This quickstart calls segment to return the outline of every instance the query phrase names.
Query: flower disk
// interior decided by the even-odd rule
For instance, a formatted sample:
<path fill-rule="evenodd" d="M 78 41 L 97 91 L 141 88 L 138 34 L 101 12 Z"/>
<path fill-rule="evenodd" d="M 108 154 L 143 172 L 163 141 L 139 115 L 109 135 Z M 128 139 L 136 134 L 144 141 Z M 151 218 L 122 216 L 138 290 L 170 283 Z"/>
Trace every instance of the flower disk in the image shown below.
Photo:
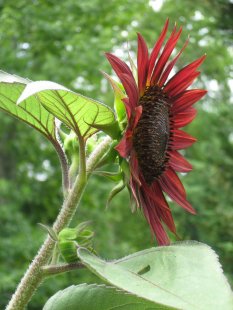
<path fill-rule="evenodd" d="M 205 90 L 189 88 L 200 73 L 197 69 L 205 59 L 205 55 L 187 65 L 170 78 L 170 74 L 180 56 L 188 44 L 188 39 L 176 56 L 168 61 L 180 37 L 182 30 L 174 27 L 166 43 L 163 45 L 167 33 L 169 21 L 167 20 L 161 33 L 150 54 L 142 36 L 138 33 L 137 78 L 135 78 L 135 66 L 130 58 L 131 70 L 128 65 L 117 57 L 109 53 L 106 55 L 112 67 L 118 76 L 125 90 L 125 95 L 121 96 L 125 107 L 128 121 L 122 138 L 116 148 L 120 156 L 127 160 L 130 173 L 127 185 L 136 204 L 143 212 L 150 226 L 151 230 L 155 235 L 159 245 L 169 245 L 169 239 L 164 226 L 176 235 L 176 229 L 170 208 L 165 198 L 164 193 L 168 195 L 173 201 L 189 212 L 195 214 L 194 210 L 187 199 L 185 190 L 176 172 L 189 172 L 192 168 L 191 164 L 178 151 L 189 147 L 197 140 L 180 129 L 193 121 L 196 115 L 196 110 L 191 106 L 206 94 Z M 118 86 L 110 79 L 115 92 Z M 123 93 L 118 88 L 118 96 Z"/>
<path fill-rule="evenodd" d="M 171 105 L 168 98 L 158 86 L 152 86 L 147 88 L 143 96 L 140 98 L 139 103 L 142 107 L 142 114 L 133 132 L 133 144 L 140 169 L 147 184 L 150 184 L 162 174 L 165 169 L 166 163 L 168 160 L 168 154 L 167 152 L 171 135 L 170 130 L 169 110 Z"/>

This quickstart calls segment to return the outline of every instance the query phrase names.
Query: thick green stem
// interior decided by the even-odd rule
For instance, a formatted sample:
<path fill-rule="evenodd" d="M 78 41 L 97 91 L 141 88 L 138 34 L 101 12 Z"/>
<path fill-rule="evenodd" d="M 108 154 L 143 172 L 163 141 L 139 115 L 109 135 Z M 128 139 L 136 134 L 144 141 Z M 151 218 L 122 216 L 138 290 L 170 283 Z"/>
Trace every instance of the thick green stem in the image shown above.
<path fill-rule="evenodd" d="M 42 269 L 43 266 L 48 264 L 50 258 L 55 244 L 55 242 L 48 236 L 41 248 L 29 267 L 25 274 L 21 280 L 6 309 L 7 310 L 23 310 L 26 306 L 30 300 L 32 296 L 40 284 L 43 280 L 44 276 Z M 58 232 L 68 225 L 72 218 L 76 210 L 87 183 L 86 172 L 87 170 L 89 176 L 96 166 L 98 162 L 106 152 L 111 142 L 111 138 L 106 138 L 95 150 L 90 157 L 87 162 L 87 168 L 86 163 L 82 162 L 80 168 L 80 172 L 62 207 L 58 216 L 52 228 L 57 232 Z M 80 148 L 81 152 L 85 152 L 84 145 L 84 141 Z"/>

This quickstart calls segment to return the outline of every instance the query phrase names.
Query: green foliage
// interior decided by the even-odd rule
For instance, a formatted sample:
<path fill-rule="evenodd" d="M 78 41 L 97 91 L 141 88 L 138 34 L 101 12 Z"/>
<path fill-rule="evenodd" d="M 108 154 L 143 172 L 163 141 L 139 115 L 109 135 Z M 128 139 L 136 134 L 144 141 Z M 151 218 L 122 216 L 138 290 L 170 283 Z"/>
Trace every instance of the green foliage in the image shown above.
<path fill-rule="evenodd" d="M 100 125 L 109 125 L 114 122 L 114 113 L 110 108 L 94 100 L 73 92 L 63 86 L 53 82 L 43 81 L 29 83 L 26 87 L 18 100 L 18 104 L 22 104 L 22 102 L 33 100 L 35 95 L 43 106 L 56 117 L 76 133 L 78 137 L 82 136 L 86 139 L 91 135 L 97 131 L 94 127 L 91 127 L 92 124 Z"/>
<path fill-rule="evenodd" d="M 74 310 L 80 309 L 91 310 L 109 310 L 113 309 L 120 310 L 164 310 L 169 309 L 164 307 L 156 306 L 152 303 L 132 295 L 116 289 L 112 287 L 107 287 L 103 285 L 99 286 L 95 284 L 91 285 L 81 284 L 83 285 L 69 287 L 62 291 L 60 291 L 50 298 L 42 310 L 67 310 L 65 309 Z"/>
<path fill-rule="evenodd" d="M 57 143 L 56 139 L 55 126 L 55 117 L 46 110 L 40 103 L 39 99 L 35 97 L 31 97 L 30 100 L 25 100 L 20 106 L 16 104 L 18 99 L 23 91 L 25 90 L 27 83 L 20 83 L 16 81 L 12 82 L 7 82 L 7 78 L 12 76 L 7 74 L 6 73 L 6 77 L 0 82 L 0 109 L 14 116 L 27 124 L 28 124 L 40 132 L 52 142 L 55 144 Z"/>
<path fill-rule="evenodd" d="M 203 244 L 195 242 L 182 242 L 166 247 L 161 247 L 153 248 L 132 254 L 116 261 L 107 262 L 92 254 L 85 249 L 78 249 L 78 254 L 83 263 L 91 270 L 95 272 L 106 281 L 119 288 L 136 295 L 163 306 L 173 307 L 179 309 L 223 309 L 228 310 L 232 309 L 233 301 L 233 295 L 229 286 L 223 274 L 216 255 L 209 247 Z"/>
<path fill-rule="evenodd" d="M 198 138 L 198 142 L 185 153 L 194 166 L 193 172 L 182 177 L 187 193 L 188 198 L 199 213 L 194 217 L 172 205 L 179 236 L 186 239 L 196 239 L 211 245 L 220 256 L 220 260 L 229 278 L 233 284 L 232 246 L 233 234 L 233 196 L 230 195 L 233 182 L 233 153 L 232 134 L 233 114 L 230 102 L 229 69 L 232 62 L 229 47 L 232 41 L 230 24 L 232 4 L 226 0 L 190 1 L 174 0 L 165 0 L 160 11 L 155 13 L 145 0 L 111 1 L 90 0 L 86 1 L 67 0 L 55 5 L 53 1 L 42 1 L 11 0 L 0 3 L 0 68 L 34 80 L 51 80 L 62 84 L 83 94 L 109 104 L 113 102 L 112 90 L 100 73 L 99 68 L 111 74 L 110 67 L 104 57 L 104 51 L 120 52 L 127 58 L 126 41 L 130 41 L 131 56 L 135 61 L 136 39 L 136 31 L 142 32 L 152 48 L 166 17 L 184 26 L 183 40 L 191 33 L 190 43 L 178 65 L 184 65 L 206 52 L 208 57 L 202 67 L 202 77 L 198 85 L 209 89 L 209 95 L 198 105 L 199 113 L 197 118 L 189 128 L 189 132 Z M 54 151 L 47 141 L 35 131 L 0 112 L 0 220 L 3 224 L 0 228 L 0 281 L 1 293 L 0 308 L 4 308 L 21 276 L 42 242 L 45 234 L 36 226 L 38 222 L 51 225 L 62 203 L 61 191 L 59 187 L 61 183 L 59 164 Z M 74 218 L 74 223 L 88 219 L 93 220 L 96 234 L 95 248 L 103 257 L 114 258 L 146 248 L 151 242 L 149 229 L 141 213 L 132 215 L 129 209 L 129 197 L 125 190 L 113 200 L 109 212 L 104 210 L 107 198 L 113 184 L 105 179 L 97 176 L 91 179 L 81 204 L 78 219 Z M 79 271 L 47 280 L 34 297 L 30 306 L 31 310 L 41 309 L 46 299 L 58 290 L 72 284 L 98 282 L 94 276 L 83 271 Z"/>

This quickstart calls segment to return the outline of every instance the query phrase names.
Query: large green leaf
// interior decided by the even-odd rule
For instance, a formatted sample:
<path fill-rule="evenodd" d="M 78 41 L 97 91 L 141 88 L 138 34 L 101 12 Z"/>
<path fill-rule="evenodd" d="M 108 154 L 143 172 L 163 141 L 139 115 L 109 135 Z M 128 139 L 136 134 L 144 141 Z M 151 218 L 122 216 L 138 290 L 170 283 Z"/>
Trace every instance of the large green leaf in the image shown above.
<path fill-rule="evenodd" d="M 21 104 L 26 100 L 32 96 L 36 96 L 45 108 L 69 127 L 79 136 L 86 138 L 99 130 L 91 126 L 92 124 L 97 126 L 104 125 L 109 125 L 115 122 L 115 117 L 113 112 L 110 108 L 99 102 L 76 93 L 57 83 L 46 81 L 35 82 L 29 83 L 17 102 Z"/>
<path fill-rule="evenodd" d="M 92 254 L 85 249 L 81 248 L 78 250 L 78 254 L 83 263 L 98 275 L 113 285 L 119 288 L 136 295 L 159 304 L 172 307 L 179 309 L 187 309 L 218 310 L 220 309 L 229 310 L 233 309 L 233 296 L 229 284 L 224 276 L 216 254 L 211 248 L 206 245 L 196 242 L 189 241 L 177 243 L 170 246 L 153 248 L 136 253 L 116 261 L 107 262 Z"/>
<path fill-rule="evenodd" d="M 33 96 L 23 102 L 20 106 L 16 104 L 18 99 L 30 81 L 26 79 L 0 71 L 0 109 L 8 113 L 21 120 L 29 125 L 33 127 L 40 132 L 45 136 L 57 147 L 58 143 L 56 139 L 55 124 L 55 120 L 54 116 L 45 109 L 41 104 L 39 98 Z"/>
<path fill-rule="evenodd" d="M 44 310 L 114 310 L 167 310 L 172 308 L 162 307 L 158 306 L 151 302 L 147 301 L 128 293 L 121 291 L 117 290 L 112 287 L 107 287 L 103 285 L 98 285 L 94 284 L 90 285 L 82 284 L 78 286 L 71 286 L 63 290 L 58 292 L 48 300 L 43 309 Z"/>

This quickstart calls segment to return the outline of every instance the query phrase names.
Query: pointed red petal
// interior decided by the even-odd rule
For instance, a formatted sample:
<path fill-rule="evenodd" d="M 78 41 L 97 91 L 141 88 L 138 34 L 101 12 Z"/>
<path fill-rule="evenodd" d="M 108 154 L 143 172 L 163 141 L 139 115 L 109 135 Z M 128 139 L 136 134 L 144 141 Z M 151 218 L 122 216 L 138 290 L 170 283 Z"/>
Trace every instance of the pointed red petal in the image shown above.
<path fill-rule="evenodd" d="M 137 60 L 138 78 L 138 82 L 139 94 L 142 95 L 143 95 L 146 86 L 146 82 L 148 67 L 148 60 L 149 58 L 148 53 L 148 49 L 143 37 L 142 36 L 142 35 L 138 33 L 138 51 Z"/>
<path fill-rule="evenodd" d="M 149 224 L 152 231 L 155 235 L 158 243 L 160 245 L 166 245 L 170 244 L 170 242 L 166 232 L 162 224 L 156 208 L 155 209 L 154 205 L 149 198 L 141 193 L 140 198 L 140 200 L 144 214 Z"/>
<path fill-rule="evenodd" d="M 133 123 L 132 123 L 130 128 L 133 130 L 137 125 L 138 122 L 141 116 L 142 112 L 142 106 L 140 105 L 141 106 L 137 106 L 134 111 L 135 113 Z"/>
<path fill-rule="evenodd" d="M 172 151 L 168 154 L 170 155 L 169 164 L 175 171 L 180 172 L 188 172 L 192 170 L 192 166 L 179 152 L 175 151 Z"/>
<path fill-rule="evenodd" d="M 172 127 L 176 129 L 181 128 L 187 125 L 192 122 L 195 117 L 196 117 L 197 111 L 197 110 L 192 107 L 174 115 L 172 119 L 173 121 Z"/>
<path fill-rule="evenodd" d="M 119 73 L 123 73 L 127 74 L 133 78 L 134 79 L 131 71 L 127 64 L 120 59 L 116 56 L 110 53 L 105 53 L 105 54 L 113 69 L 116 73 L 118 75 Z"/>
<path fill-rule="evenodd" d="M 136 106 L 138 98 L 138 89 L 135 80 L 131 71 L 127 64 L 114 55 L 109 53 L 105 54 L 113 69 L 116 73 L 121 81 L 130 100 L 130 105 L 132 106 Z"/>
<path fill-rule="evenodd" d="M 173 129 L 175 130 L 172 130 L 173 135 L 172 136 L 172 141 L 173 139 L 172 145 L 172 149 L 174 150 L 178 150 L 183 149 L 189 147 L 198 140 L 185 132 L 177 129 Z"/>
<path fill-rule="evenodd" d="M 176 27 L 174 27 L 174 29 L 164 48 L 162 53 L 155 67 L 151 77 L 151 84 L 153 85 L 157 83 L 168 60 L 172 52 L 178 41 L 182 31 L 182 29 L 181 27 L 177 33 L 176 32 Z"/>
<path fill-rule="evenodd" d="M 161 205 L 163 205 L 163 208 L 159 208 L 158 211 L 159 214 L 163 221 L 167 226 L 170 230 L 171 232 L 176 233 L 176 229 L 170 209 L 168 204 L 158 183 L 159 182 L 155 181 L 152 186 L 154 192 L 157 198 Z"/>
<path fill-rule="evenodd" d="M 162 176 L 160 177 L 159 182 L 163 191 L 167 193 L 172 200 L 173 200 L 186 210 L 193 214 L 195 214 L 195 210 L 193 209 L 191 205 L 186 199 L 186 195 L 185 190 L 180 180 L 172 168 L 168 168 Z"/>
<path fill-rule="evenodd" d="M 183 81 L 196 71 L 196 70 L 202 63 L 206 57 L 206 55 L 203 55 L 203 56 L 199 58 L 193 62 L 183 68 L 178 72 L 169 80 L 164 89 L 167 93 L 170 93 L 171 90 L 179 85 L 180 82 Z"/>
<path fill-rule="evenodd" d="M 128 122 L 130 118 L 132 113 L 132 109 L 129 102 L 129 98 L 127 97 L 125 98 L 123 98 L 122 101 L 124 103 L 126 111 Z"/>
<path fill-rule="evenodd" d="M 207 92 L 206 90 L 196 89 L 191 89 L 193 90 L 188 90 L 186 91 L 174 101 L 173 105 L 170 112 L 177 113 L 184 110 L 188 108 L 196 102 L 200 100 Z"/>
<path fill-rule="evenodd" d="M 123 85 L 128 97 L 129 97 L 129 103 L 132 109 L 137 106 L 137 105 L 139 98 L 138 93 L 138 89 L 134 79 L 132 81 L 132 78 L 127 74 L 118 73 L 120 74 L 118 75 Z"/>
<path fill-rule="evenodd" d="M 132 142 L 131 135 L 132 137 L 132 132 L 128 130 L 129 131 L 126 131 L 123 137 L 119 143 L 115 148 L 117 150 L 121 157 L 126 158 L 128 157 L 132 148 Z"/>
<path fill-rule="evenodd" d="M 168 77 L 168 76 L 173 68 L 177 61 L 188 44 L 189 42 L 189 40 L 187 39 L 184 45 L 180 51 L 168 65 L 162 75 L 160 79 L 158 84 L 160 87 L 164 85 Z"/>
<path fill-rule="evenodd" d="M 161 33 L 159 37 L 159 38 L 154 46 L 150 56 L 149 62 L 148 75 L 147 82 L 149 83 L 150 81 L 152 72 L 154 68 L 155 64 L 156 61 L 161 48 L 165 38 L 167 31 L 169 23 L 169 19 L 168 18 Z"/>
<path fill-rule="evenodd" d="M 147 185 L 143 179 L 142 180 L 142 187 L 144 191 L 146 196 L 150 198 L 154 203 L 154 207 L 157 208 L 159 208 L 169 210 L 169 206 L 163 195 L 161 190 L 157 183 L 158 182 L 155 182 L 150 186 Z"/>
<path fill-rule="evenodd" d="M 170 97 L 174 97 L 179 95 L 189 87 L 200 74 L 200 71 L 196 72 L 195 72 L 186 77 L 183 77 L 185 78 L 171 90 L 170 90 L 168 94 Z"/>

